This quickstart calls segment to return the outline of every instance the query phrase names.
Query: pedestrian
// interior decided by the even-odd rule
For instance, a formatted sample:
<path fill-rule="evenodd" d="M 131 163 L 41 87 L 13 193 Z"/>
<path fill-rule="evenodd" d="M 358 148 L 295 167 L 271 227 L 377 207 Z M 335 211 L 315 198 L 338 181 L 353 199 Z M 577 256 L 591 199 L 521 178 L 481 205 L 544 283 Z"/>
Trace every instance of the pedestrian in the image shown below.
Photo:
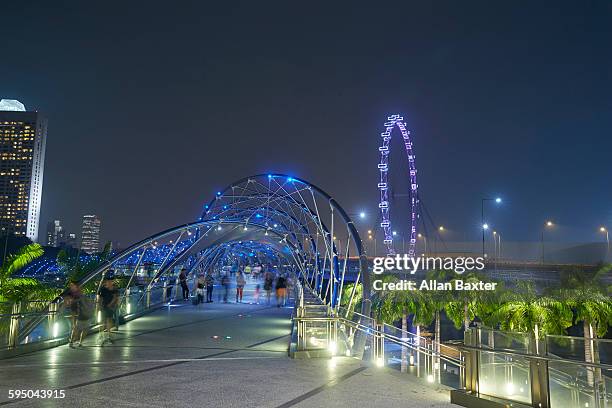
<path fill-rule="evenodd" d="M 82 295 L 81 289 L 77 283 L 73 281 L 69 285 L 68 292 L 64 298 L 65 305 L 69 307 L 70 311 L 71 331 L 69 342 L 69 346 L 74 349 L 74 341 L 76 340 L 77 332 L 78 303 L 79 299 L 83 296 Z"/>
<path fill-rule="evenodd" d="M 271 294 L 273 282 L 273 276 L 271 272 L 270 271 L 266 271 L 264 278 L 264 289 L 266 292 L 266 297 L 267 303 L 269 306 L 270 302 Z"/>
<path fill-rule="evenodd" d="M 227 274 L 224 274 L 221 280 L 221 283 L 224 289 L 223 300 L 224 303 L 228 303 L 229 288 L 230 284 L 230 279 Z"/>
<path fill-rule="evenodd" d="M 236 303 L 242 303 L 244 286 L 246 285 L 246 280 L 244 274 L 240 271 L 239 270 L 236 276 Z"/>
<path fill-rule="evenodd" d="M 114 320 L 115 312 L 117 308 L 119 300 L 119 295 L 118 290 L 115 286 L 113 280 L 113 276 L 109 274 L 105 278 L 103 283 L 98 293 L 100 301 L 99 304 L 103 322 L 101 334 L 101 341 L 100 345 L 104 345 L 106 342 L 113 343 L 111 336 L 111 329 L 114 324 Z"/>
<path fill-rule="evenodd" d="M 276 289 L 277 307 L 285 306 L 286 298 L 286 280 L 285 278 L 282 274 L 278 276 L 276 283 Z"/>
<path fill-rule="evenodd" d="M 186 301 L 189 299 L 189 290 L 187 282 L 187 277 L 186 268 L 182 268 L 182 269 L 179 275 L 179 282 L 182 289 L 182 292 L 183 300 Z"/>
<path fill-rule="evenodd" d="M 93 309 L 89 300 L 86 296 L 82 295 L 78 300 L 77 305 L 77 314 L 75 336 L 75 341 L 79 341 L 78 342 L 77 346 L 82 347 L 83 340 L 87 333 L 89 322 L 93 314 Z"/>
<path fill-rule="evenodd" d="M 212 273 L 212 269 L 206 276 L 205 280 L 206 290 L 206 302 L 208 303 L 212 303 L 213 301 L 214 277 L 213 279 Z"/>
<path fill-rule="evenodd" d="M 200 274 L 197 279 L 195 284 L 195 288 L 196 296 L 195 304 L 198 305 L 204 301 L 204 290 L 206 286 L 205 278 L 203 274 Z"/>
<path fill-rule="evenodd" d="M 259 304 L 260 290 L 260 284 L 257 284 L 254 291 L 254 302 L 255 304 Z"/>

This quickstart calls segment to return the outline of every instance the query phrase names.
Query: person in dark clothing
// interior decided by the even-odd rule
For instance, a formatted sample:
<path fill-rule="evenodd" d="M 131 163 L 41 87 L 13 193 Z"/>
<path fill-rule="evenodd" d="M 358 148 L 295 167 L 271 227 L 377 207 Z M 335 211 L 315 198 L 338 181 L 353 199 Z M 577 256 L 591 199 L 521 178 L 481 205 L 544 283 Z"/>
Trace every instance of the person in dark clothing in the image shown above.
<path fill-rule="evenodd" d="M 206 288 L 206 302 L 208 303 L 212 303 L 213 301 L 214 277 L 213 279 L 212 274 L 210 271 L 206 276 L 205 280 Z"/>
<path fill-rule="evenodd" d="M 119 291 L 115 286 L 113 280 L 109 278 L 107 278 L 98 292 L 100 303 L 100 309 L 103 321 L 103 326 L 101 346 L 108 342 L 113 343 L 111 336 L 111 329 L 114 324 L 114 317 L 119 301 Z M 107 332 L 107 336 L 105 337 L 103 332 Z"/>
<path fill-rule="evenodd" d="M 264 289 L 266 293 L 266 298 L 267 304 L 270 304 L 270 300 L 272 287 L 273 283 L 273 276 L 271 272 L 267 270 L 264 276 Z"/>
<path fill-rule="evenodd" d="M 279 275 L 276 282 L 276 289 L 277 307 L 285 306 L 286 300 L 286 287 L 287 289 L 286 279 L 283 275 Z"/>
<path fill-rule="evenodd" d="M 224 293 L 223 298 L 224 303 L 228 303 L 229 288 L 230 284 L 230 279 L 228 275 L 226 274 L 222 276 L 221 283 L 224 289 Z"/>
<path fill-rule="evenodd" d="M 83 340 L 87 334 L 89 323 L 93 313 L 92 307 L 87 297 L 83 295 L 78 299 L 77 304 L 77 311 L 76 328 L 74 333 L 74 337 L 75 341 L 78 341 L 77 346 L 82 347 Z"/>
<path fill-rule="evenodd" d="M 186 268 L 183 268 L 180 273 L 179 276 L 179 282 L 182 289 L 182 294 L 184 302 L 185 301 L 189 299 L 189 290 L 187 282 L 187 279 Z"/>
<path fill-rule="evenodd" d="M 74 343 L 78 335 L 77 329 L 78 307 L 78 303 L 82 295 L 81 289 L 76 282 L 71 282 L 69 286 L 68 292 L 64 299 L 65 304 L 70 307 L 71 332 L 70 336 L 69 345 L 72 348 L 74 348 Z"/>

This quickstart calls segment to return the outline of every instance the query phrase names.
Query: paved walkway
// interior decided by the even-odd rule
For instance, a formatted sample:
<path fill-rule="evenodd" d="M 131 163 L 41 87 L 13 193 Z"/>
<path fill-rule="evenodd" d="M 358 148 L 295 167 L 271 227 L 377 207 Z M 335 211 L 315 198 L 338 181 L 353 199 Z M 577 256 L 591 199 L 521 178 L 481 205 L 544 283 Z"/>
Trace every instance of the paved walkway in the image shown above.
<path fill-rule="evenodd" d="M 0 406 L 33 407 L 77 406 L 82 407 L 251 407 L 395 407 L 450 407 L 448 391 L 436 388 L 410 375 L 402 375 L 396 371 L 371 367 L 354 358 L 338 357 L 334 359 L 293 360 L 287 357 L 291 309 L 264 305 L 211 303 L 196 307 L 186 303 L 167 307 L 128 323 L 120 328 L 113 345 L 97 346 L 96 336 L 90 336 L 83 348 L 74 350 L 63 346 L 0 361 Z M 8 400 L 8 389 L 52 389 L 65 390 L 65 400 Z"/>

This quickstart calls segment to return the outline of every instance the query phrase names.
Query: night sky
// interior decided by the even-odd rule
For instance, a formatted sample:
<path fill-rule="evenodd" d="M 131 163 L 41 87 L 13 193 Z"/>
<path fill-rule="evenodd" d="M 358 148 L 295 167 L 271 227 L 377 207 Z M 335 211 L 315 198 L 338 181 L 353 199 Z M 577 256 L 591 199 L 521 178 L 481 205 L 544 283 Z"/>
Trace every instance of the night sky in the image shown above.
<path fill-rule="evenodd" d="M 40 235 L 44 235 L 48 220 L 61 219 L 70 231 L 80 230 L 80 216 L 94 212 L 103 218 L 103 238 L 127 244 L 168 227 L 197 219 L 204 202 L 228 183 L 253 173 L 282 172 L 309 180 L 331 193 L 350 213 L 365 210 L 372 221 L 376 218 L 379 134 L 387 114 L 402 112 L 414 139 L 421 198 L 436 224 L 443 224 L 459 239 L 479 239 L 480 197 L 503 196 L 503 206 L 487 205 L 488 222 L 509 240 L 537 241 L 543 221 L 551 218 L 559 225 L 550 239 L 570 241 L 602 241 L 599 225 L 612 226 L 612 1 L 490 2 L 338 2 L 114 2 L 3 2 L 0 13 L 0 97 L 16 99 L 48 116 L 49 124 Z M 407 189 L 405 159 L 398 132 L 392 143 L 391 169 L 397 192 Z M 394 202 L 392 217 L 399 220 L 407 203 Z"/>

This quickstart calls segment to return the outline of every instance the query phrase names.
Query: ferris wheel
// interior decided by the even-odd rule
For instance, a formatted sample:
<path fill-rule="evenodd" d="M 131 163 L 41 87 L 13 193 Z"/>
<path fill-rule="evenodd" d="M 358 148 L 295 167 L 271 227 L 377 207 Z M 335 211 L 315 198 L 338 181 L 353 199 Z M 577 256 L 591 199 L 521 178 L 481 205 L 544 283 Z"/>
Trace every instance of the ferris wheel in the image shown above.
<path fill-rule="evenodd" d="M 409 244 L 407 253 L 410 257 L 415 256 L 417 236 L 418 208 L 419 202 L 417 192 L 418 188 L 417 179 L 417 172 L 412 142 L 410 138 L 410 132 L 406 127 L 403 117 L 398 114 L 395 114 L 388 117 L 384 124 L 385 130 L 380 135 L 382 139 L 382 144 L 379 148 L 380 156 L 378 167 L 380 174 L 380 180 L 378 184 L 378 188 L 380 195 L 379 210 L 380 208 L 381 221 L 380 226 L 384 233 L 384 244 L 389 255 L 394 255 L 395 251 L 393 243 L 393 234 L 390 213 L 389 192 L 391 187 L 388 176 L 389 170 L 389 162 L 390 144 L 393 130 L 397 128 L 402 136 L 408 159 L 408 174 L 410 182 L 410 204 L 409 217 L 410 221 L 409 240 Z"/>

